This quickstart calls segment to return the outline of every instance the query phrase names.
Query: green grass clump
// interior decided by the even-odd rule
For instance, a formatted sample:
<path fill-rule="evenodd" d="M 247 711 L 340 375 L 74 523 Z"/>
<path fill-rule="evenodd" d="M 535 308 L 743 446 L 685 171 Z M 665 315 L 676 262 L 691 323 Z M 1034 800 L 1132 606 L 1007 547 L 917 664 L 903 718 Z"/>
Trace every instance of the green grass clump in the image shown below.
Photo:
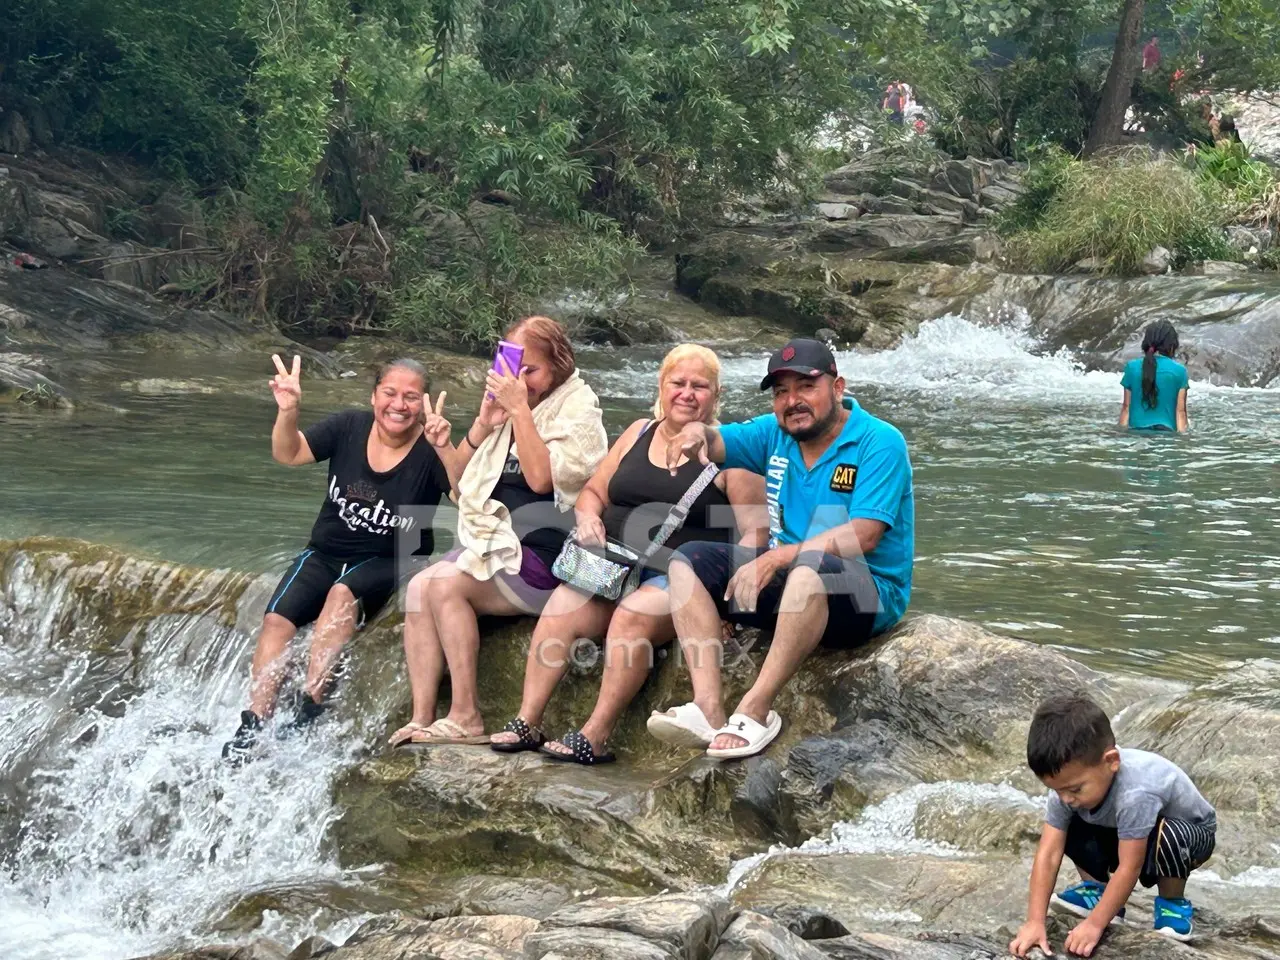
<path fill-rule="evenodd" d="M 1050 170 L 1055 186 L 1036 217 L 1028 204 L 1023 209 L 1024 225 L 1012 234 L 1007 248 L 1012 259 L 1031 269 L 1058 273 L 1085 258 L 1097 260 L 1103 273 L 1115 275 L 1137 274 L 1147 253 L 1159 245 L 1171 250 L 1179 260 L 1232 259 L 1233 254 L 1221 232 L 1232 213 L 1221 203 L 1193 172 L 1175 161 L 1128 152 L 1088 161 L 1058 161 Z"/>

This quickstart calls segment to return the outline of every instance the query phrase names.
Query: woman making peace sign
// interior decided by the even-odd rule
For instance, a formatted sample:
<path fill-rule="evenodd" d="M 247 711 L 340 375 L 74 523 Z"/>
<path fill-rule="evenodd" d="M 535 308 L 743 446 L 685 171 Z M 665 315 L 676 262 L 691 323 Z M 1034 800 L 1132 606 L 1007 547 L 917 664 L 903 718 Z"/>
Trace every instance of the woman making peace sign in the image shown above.
<path fill-rule="evenodd" d="M 369 409 L 354 409 L 334 414 L 303 430 L 298 429 L 301 359 L 296 355 L 289 370 L 278 356 L 272 356 L 278 373 L 270 382 L 278 409 L 272 433 L 272 456 L 278 463 L 293 466 L 329 460 L 326 494 L 306 548 L 289 567 L 269 601 L 253 660 L 250 708 L 242 711 L 240 727 L 223 749 L 223 756 L 238 763 L 247 757 L 265 720 L 272 715 L 286 665 L 286 647 L 298 629 L 315 621 L 307 679 L 294 705 L 296 723 L 308 722 L 319 713 L 337 655 L 353 635 L 380 610 L 396 589 L 395 543 L 397 531 L 421 531 L 417 552 L 429 553 L 433 547 L 430 525 L 422 510 L 436 506 L 451 481 L 436 449 L 449 446 L 449 425 L 441 415 L 445 396 L 442 392 L 433 409 L 426 406 L 427 371 L 415 360 L 401 359 L 384 365 L 376 375 Z"/>

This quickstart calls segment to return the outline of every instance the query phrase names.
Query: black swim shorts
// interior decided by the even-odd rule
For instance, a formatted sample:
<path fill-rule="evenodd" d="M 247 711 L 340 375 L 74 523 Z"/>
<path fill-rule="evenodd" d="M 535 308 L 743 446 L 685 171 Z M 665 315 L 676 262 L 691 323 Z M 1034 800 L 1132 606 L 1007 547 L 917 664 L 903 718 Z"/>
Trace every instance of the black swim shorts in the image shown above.
<path fill-rule="evenodd" d="M 331 588 L 338 584 L 347 587 L 356 599 L 359 619 L 357 630 L 376 616 L 397 589 L 396 560 L 390 557 L 375 557 L 345 561 L 309 547 L 295 559 L 278 584 L 266 609 L 266 613 L 274 613 L 289 621 L 297 628 L 310 624 L 319 616 Z"/>

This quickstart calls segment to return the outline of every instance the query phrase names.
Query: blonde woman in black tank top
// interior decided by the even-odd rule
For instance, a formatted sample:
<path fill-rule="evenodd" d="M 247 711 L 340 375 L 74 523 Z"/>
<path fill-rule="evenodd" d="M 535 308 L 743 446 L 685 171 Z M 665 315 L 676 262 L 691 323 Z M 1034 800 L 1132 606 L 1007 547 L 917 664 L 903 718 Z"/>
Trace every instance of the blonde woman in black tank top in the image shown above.
<path fill-rule="evenodd" d="M 663 559 L 645 572 L 640 588 L 616 604 L 561 584 L 551 596 L 535 628 L 527 662 L 520 713 L 490 739 L 494 751 L 509 752 L 540 749 L 553 758 L 587 764 L 612 761 L 605 744 L 616 722 L 647 678 L 655 648 L 674 639 Z M 622 540 L 639 552 L 670 510 L 703 469 L 697 461 L 683 464 L 674 479 L 665 466 L 666 441 L 690 421 L 715 421 L 719 395 L 719 360 L 712 351 L 699 345 L 683 344 L 670 351 L 661 365 L 654 418 L 635 421 L 621 434 L 581 494 L 575 506 L 577 537 L 584 544 L 602 544 L 607 536 Z M 768 527 L 763 478 L 742 470 L 726 470 L 695 500 L 685 524 L 667 544 L 671 550 L 685 539 L 736 539 L 752 545 L 767 540 Z M 605 671 L 595 710 L 583 728 L 548 743 L 539 726 L 555 687 L 566 672 L 575 640 L 606 640 Z"/>

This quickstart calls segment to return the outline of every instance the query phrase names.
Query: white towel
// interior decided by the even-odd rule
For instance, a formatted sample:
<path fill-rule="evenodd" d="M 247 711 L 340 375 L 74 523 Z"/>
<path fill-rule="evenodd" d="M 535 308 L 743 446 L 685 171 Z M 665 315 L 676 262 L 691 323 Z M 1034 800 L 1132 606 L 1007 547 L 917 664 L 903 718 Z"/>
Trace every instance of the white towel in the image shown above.
<path fill-rule="evenodd" d="M 523 551 L 505 506 L 489 496 L 503 471 L 511 444 L 513 425 L 509 420 L 480 443 L 459 481 L 458 504 L 458 538 L 464 550 L 455 562 L 458 568 L 479 580 L 488 580 L 500 572 L 519 573 Z M 531 411 L 534 425 L 549 451 L 555 504 L 562 511 L 571 509 L 585 484 L 608 451 L 608 441 L 597 396 L 576 371 Z"/>

